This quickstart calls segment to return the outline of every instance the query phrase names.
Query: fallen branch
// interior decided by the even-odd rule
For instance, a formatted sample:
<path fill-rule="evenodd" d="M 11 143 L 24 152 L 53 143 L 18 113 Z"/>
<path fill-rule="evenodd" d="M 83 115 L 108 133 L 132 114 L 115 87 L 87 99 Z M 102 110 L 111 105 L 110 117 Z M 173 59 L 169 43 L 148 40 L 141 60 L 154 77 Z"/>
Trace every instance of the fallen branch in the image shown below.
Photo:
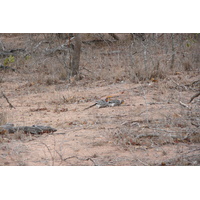
<path fill-rule="evenodd" d="M 192 97 L 189 102 L 190 104 L 194 99 L 194 98 L 198 97 L 200 94 L 200 92 L 197 93 L 193 96 Z"/>
<path fill-rule="evenodd" d="M 62 160 L 64 160 L 65 161 L 72 158 L 77 158 L 75 159 L 87 161 L 89 160 L 93 162 L 94 166 L 98 166 L 93 159 L 89 157 L 90 158 L 80 158 L 77 156 L 71 156 L 69 157 L 68 157 Z"/>
<path fill-rule="evenodd" d="M 176 82 L 172 79 L 172 82 L 176 84 L 175 85 L 179 88 L 185 88 L 183 89 L 187 90 L 187 87 L 184 85 L 180 85 L 180 84 Z"/>
<path fill-rule="evenodd" d="M 140 162 L 145 166 L 149 166 L 149 164 L 147 164 L 147 163 L 142 161 L 138 158 L 135 159 Z"/>
<path fill-rule="evenodd" d="M 91 40 L 89 41 L 84 41 L 81 43 L 85 44 L 90 45 L 94 43 L 98 44 L 105 43 L 110 44 L 114 41 L 108 40 Z"/>
<path fill-rule="evenodd" d="M 192 122 L 191 123 L 192 125 L 198 128 L 200 125 L 196 124 Z"/>
<path fill-rule="evenodd" d="M 52 166 L 54 166 L 55 159 L 54 156 L 53 156 L 51 151 L 49 147 L 46 143 L 42 142 L 41 142 L 47 149 L 51 157 L 52 161 Z"/>
<path fill-rule="evenodd" d="M 200 80 L 195 80 L 197 81 L 192 82 L 191 86 L 195 86 L 196 84 L 196 86 L 200 85 Z"/>
<path fill-rule="evenodd" d="M 4 93 L 2 91 L 2 96 L 5 98 L 8 103 L 10 108 L 12 109 L 12 108 L 16 109 L 15 108 L 10 102 Z"/>
<path fill-rule="evenodd" d="M 159 134 L 139 134 L 141 135 L 137 135 L 136 138 L 149 137 L 159 137 L 161 135 Z"/>
<path fill-rule="evenodd" d="M 91 73 L 94 73 L 92 71 L 84 67 L 80 67 L 83 69 Z"/>
<path fill-rule="evenodd" d="M 123 52 L 119 50 L 118 50 L 114 51 L 106 52 L 99 53 L 102 55 L 110 55 L 119 54 Z"/>
<path fill-rule="evenodd" d="M 188 140 L 190 138 L 191 134 L 190 135 L 189 133 L 185 135 L 185 137 L 180 136 L 176 135 L 168 134 L 170 135 L 166 134 L 168 135 L 162 135 L 165 136 L 175 139 L 182 140 L 182 141 L 184 140 Z M 141 134 L 136 136 L 137 139 L 144 137 L 157 137 L 161 136 L 161 135 L 157 133 L 158 134 Z"/>
<path fill-rule="evenodd" d="M 18 131 L 23 131 L 24 133 L 39 134 L 48 133 L 52 133 L 57 131 L 56 129 L 49 126 L 42 126 L 38 125 L 28 126 L 18 126 L 14 127 L 14 124 L 8 124 L 0 126 L 1 130 L 1 131 L 5 132 L 6 131 L 9 133 L 14 133 Z"/>
<path fill-rule="evenodd" d="M 4 71 L 9 70 L 16 71 L 16 69 L 12 68 L 12 67 L 0 65 L 0 69 L 2 70 L 6 70 Z"/>
<path fill-rule="evenodd" d="M 180 103 L 179 101 L 180 105 L 182 105 L 184 107 L 191 108 L 189 106 L 185 104 L 180 101 Z"/>

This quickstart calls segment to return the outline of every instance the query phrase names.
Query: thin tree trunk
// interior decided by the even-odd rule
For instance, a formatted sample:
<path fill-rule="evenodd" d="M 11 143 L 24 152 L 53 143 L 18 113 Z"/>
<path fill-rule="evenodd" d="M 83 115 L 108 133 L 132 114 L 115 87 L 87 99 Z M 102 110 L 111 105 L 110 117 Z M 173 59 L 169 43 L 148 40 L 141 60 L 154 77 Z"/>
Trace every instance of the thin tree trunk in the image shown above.
<path fill-rule="evenodd" d="M 175 68 L 174 67 L 175 57 L 175 53 L 174 40 L 174 33 L 171 34 L 172 44 L 172 55 L 170 68 L 171 69 Z"/>
<path fill-rule="evenodd" d="M 72 56 L 72 60 L 70 68 L 71 68 L 71 75 L 72 77 L 77 75 L 79 72 L 80 55 L 81 51 L 81 41 L 82 43 L 80 33 L 76 33 L 75 35 L 74 33 L 75 38 L 74 49 Z"/>
<path fill-rule="evenodd" d="M 144 41 L 145 42 L 141 41 L 143 46 L 143 51 L 144 63 L 144 67 L 146 73 L 148 71 L 147 66 L 147 43 L 148 42 Z"/>

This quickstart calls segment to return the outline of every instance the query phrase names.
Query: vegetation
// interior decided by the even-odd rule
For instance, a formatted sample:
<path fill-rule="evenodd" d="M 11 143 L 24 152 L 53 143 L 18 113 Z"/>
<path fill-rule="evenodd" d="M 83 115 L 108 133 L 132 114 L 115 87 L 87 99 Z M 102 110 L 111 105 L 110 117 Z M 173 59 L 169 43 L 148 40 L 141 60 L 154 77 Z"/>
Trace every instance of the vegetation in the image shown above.
<path fill-rule="evenodd" d="M 15 62 L 15 57 L 11 55 L 9 57 L 5 58 L 3 64 L 6 66 L 10 64 Z"/>

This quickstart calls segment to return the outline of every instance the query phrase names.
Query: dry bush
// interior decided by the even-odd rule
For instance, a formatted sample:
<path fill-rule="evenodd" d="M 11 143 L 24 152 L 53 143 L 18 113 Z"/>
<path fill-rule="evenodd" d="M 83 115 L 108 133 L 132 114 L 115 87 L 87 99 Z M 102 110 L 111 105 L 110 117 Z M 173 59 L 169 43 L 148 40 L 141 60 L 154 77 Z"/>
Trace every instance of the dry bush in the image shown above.
<path fill-rule="evenodd" d="M 25 142 L 30 141 L 36 138 L 30 134 L 27 134 L 22 131 L 18 131 L 14 133 L 10 133 L 6 131 L 3 132 L 5 133 L 0 134 L 0 143 L 2 143 L 9 142 L 9 143 L 13 141 L 18 140 Z"/>
<path fill-rule="evenodd" d="M 22 131 L 18 131 L 16 132 L 12 135 L 12 139 L 17 140 L 25 141 L 27 139 L 27 135 L 28 137 L 30 136 L 26 134 Z"/>
<path fill-rule="evenodd" d="M 130 120 L 123 122 L 121 127 L 116 129 L 110 133 L 111 138 L 116 144 L 121 146 L 126 149 L 130 149 L 137 146 L 145 146 L 149 147 L 158 146 L 166 144 L 187 143 L 200 143 L 200 134 L 199 130 L 200 124 L 200 115 L 199 98 L 195 98 L 191 105 L 185 102 L 189 102 L 189 97 L 184 95 L 187 94 L 188 95 L 191 89 L 189 79 L 185 78 L 179 79 L 178 76 L 173 76 L 163 81 L 156 83 L 153 88 L 149 87 L 145 87 L 147 95 L 151 94 L 151 96 L 147 99 L 145 104 L 146 110 L 143 107 L 143 112 L 141 112 L 145 114 L 138 113 L 137 108 L 129 111 L 128 115 Z M 146 99 L 145 94 L 141 94 L 145 97 Z M 180 103 L 181 101 L 186 103 Z"/>
<path fill-rule="evenodd" d="M 200 49 L 199 44 L 199 36 L 196 34 L 174 34 L 172 39 L 172 34 L 117 34 L 120 40 L 116 40 L 108 34 L 82 34 L 83 43 L 82 48 L 80 64 L 80 76 L 89 83 L 100 80 L 106 81 L 109 83 L 113 83 L 131 80 L 129 81 L 135 82 L 144 81 L 152 79 L 163 79 L 176 72 L 184 71 L 199 70 L 199 53 Z M 69 43 L 67 34 L 19 34 L 17 35 L 13 35 L 13 39 L 19 37 L 20 41 L 13 43 L 13 49 L 15 44 L 17 48 L 22 48 L 26 49 L 25 54 L 16 56 L 16 62 L 12 64 L 24 75 L 23 78 L 31 82 L 35 82 L 41 84 L 45 84 L 49 85 L 58 83 L 60 79 L 69 81 L 69 71 L 70 59 L 73 48 L 73 40 Z M 11 35 L 9 35 L 9 40 L 12 39 Z M 2 57 L 0 61 L 4 61 Z M 172 42 L 174 46 L 172 47 Z"/>
<path fill-rule="evenodd" d="M 188 39 L 183 37 L 184 35 L 179 34 L 175 34 L 174 40 L 176 53 L 175 54 L 175 60 L 172 68 L 171 69 L 172 51 L 172 40 L 170 34 L 147 34 L 146 40 L 144 41 L 140 39 L 131 40 L 128 36 L 126 40 L 114 42 L 109 44 L 103 43 L 104 45 L 95 48 L 94 46 L 85 46 L 82 56 L 81 65 L 89 71 L 88 73 L 83 68 L 83 73 L 87 73 L 88 78 L 92 77 L 93 80 L 106 80 L 110 82 L 114 82 L 117 80 L 123 81 L 128 79 L 134 82 L 149 80 L 152 78 L 157 79 L 163 79 L 172 73 L 177 71 L 188 70 L 194 70 L 198 69 L 199 60 L 197 58 L 197 52 L 199 49 L 198 45 L 198 41 L 193 42 L 189 49 L 184 42 Z M 192 65 L 189 63 L 195 63 Z"/>

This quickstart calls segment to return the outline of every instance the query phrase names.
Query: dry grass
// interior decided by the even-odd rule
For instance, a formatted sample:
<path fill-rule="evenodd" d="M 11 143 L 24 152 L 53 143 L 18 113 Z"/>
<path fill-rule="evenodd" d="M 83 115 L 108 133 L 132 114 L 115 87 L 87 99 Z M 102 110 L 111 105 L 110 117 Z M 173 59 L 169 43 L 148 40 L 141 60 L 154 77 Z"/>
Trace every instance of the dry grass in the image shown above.
<path fill-rule="evenodd" d="M 145 100 L 140 109 L 137 105 L 137 108 L 132 110 L 128 113 L 128 120 L 122 123 L 120 127 L 113 130 L 110 135 L 112 139 L 114 139 L 115 143 L 121 145 L 125 148 L 132 146 L 145 146 L 149 147 L 163 145 L 167 144 L 188 143 L 199 143 L 200 135 L 199 129 L 200 125 L 200 114 L 199 100 L 197 99 L 191 104 L 189 104 L 189 100 L 191 96 L 184 96 L 184 94 L 188 94 L 193 88 L 191 86 L 192 80 L 187 80 L 182 77 L 177 80 L 172 76 L 167 80 L 153 83 L 152 87 L 146 87 L 142 86 L 141 91 L 142 96 Z M 170 81 L 175 80 L 177 81 Z"/>
<path fill-rule="evenodd" d="M 184 71 L 199 70 L 199 58 L 198 54 L 199 50 L 198 39 L 195 35 L 190 34 L 175 34 L 174 40 L 175 46 L 175 60 L 173 69 L 170 68 L 172 56 L 172 43 L 171 34 L 146 34 L 146 40 L 144 41 L 137 37 L 131 37 L 130 34 L 119 34 L 120 40 L 115 42 L 108 34 L 82 34 L 83 42 L 80 67 L 80 77 L 90 82 L 100 80 L 104 80 L 109 83 L 115 83 L 128 80 L 132 82 L 147 81 L 154 79 L 165 79 L 172 73 Z M 50 85 L 59 83 L 59 80 L 67 80 L 68 75 L 66 69 L 69 65 L 70 52 L 71 50 L 64 52 L 60 50 L 50 54 L 47 50 L 59 48 L 66 41 L 60 38 L 55 34 L 34 34 L 30 35 L 26 34 L 22 34 L 18 43 L 16 44 L 18 48 L 25 48 L 29 53 L 26 55 L 20 55 L 15 57 L 15 62 L 10 64 L 10 66 L 15 67 L 24 74 L 27 74 L 23 77 L 30 82 Z M 97 40 L 101 42 L 89 42 Z M 2 58 L 1 61 L 2 63 L 5 58 Z M 11 41 L 11 36 L 8 37 Z"/>
<path fill-rule="evenodd" d="M 0 125 L 5 125 L 7 122 L 7 113 L 6 112 L 2 112 L 1 114 L 0 112 Z"/>

